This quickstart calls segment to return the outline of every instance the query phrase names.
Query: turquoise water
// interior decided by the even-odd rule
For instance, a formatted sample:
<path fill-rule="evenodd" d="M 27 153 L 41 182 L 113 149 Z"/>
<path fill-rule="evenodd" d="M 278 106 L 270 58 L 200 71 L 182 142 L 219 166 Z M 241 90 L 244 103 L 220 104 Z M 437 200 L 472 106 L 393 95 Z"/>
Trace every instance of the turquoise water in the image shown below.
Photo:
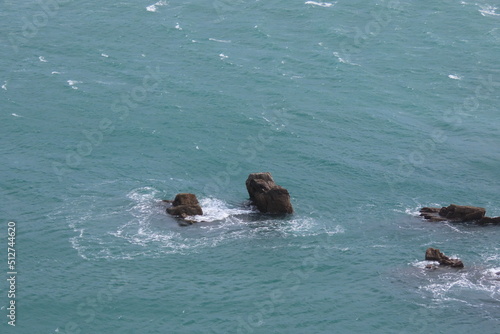
<path fill-rule="evenodd" d="M 1 200 L 2 271 L 7 279 L 7 222 L 16 222 L 16 327 L 8 325 L 8 282 L 1 283 L 2 333 L 471 333 L 497 333 L 500 325 L 499 228 L 424 222 L 416 215 L 420 206 L 443 206 L 452 203 L 485 207 L 489 216 L 500 216 L 499 193 L 500 140 L 498 110 L 500 95 L 500 6 L 492 1 L 477 2 L 443 1 L 345 1 L 327 2 L 293 1 L 122 1 L 114 3 L 45 0 L 1 3 L 0 21 L 2 50 L 0 80 Z M 267 171 L 291 193 L 295 214 L 282 219 L 259 215 L 246 206 L 245 180 L 249 173 Z M 172 198 L 179 192 L 197 193 L 207 221 L 181 228 L 157 201 Z M 425 271 L 425 248 L 434 247 L 465 262 L 465 270 Z"/>

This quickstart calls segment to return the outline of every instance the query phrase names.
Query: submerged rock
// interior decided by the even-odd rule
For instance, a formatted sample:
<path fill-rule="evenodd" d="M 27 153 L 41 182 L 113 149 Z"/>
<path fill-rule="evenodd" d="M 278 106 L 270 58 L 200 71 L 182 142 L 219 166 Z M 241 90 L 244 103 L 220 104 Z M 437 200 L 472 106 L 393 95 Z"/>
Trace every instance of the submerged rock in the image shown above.
<path fill-rule="evenodd" d="M 290 197 L 288 190 L 276 184 L 268 171 L 264 173 L 253 173 L 249 175 L 246 181 L 246 186 L 250 199 L 260 212 L 272 214 L 289 214 L 293 213 L 293 208 L 290 201 Z"/>
<path fill-rule="evenodd" d="M 186 220 L 187 216 L 203 215 L 202 209 L 195 195 L 190 193 L 181 193 L 176 195 L 175 199 L 171 202 L 172 206 L 166 209 L 167 213 L 183 219 L 188 223 L 194 222 Z M 165 203 L 169 201 L 164 200 Z"/>
<path fill-rule="evenodd" d="M 425 256 L 425 260 L 433 261 L 437 261 L 440 265 L 453 267 L 458 268 L 463 268 L 464 266 L 461 260 L 459 259 L 451 259 L 443 254 L 439 249 L 429 248 L 427 248 Z"/>
<path fill-rule="evenodd" d="M 484 217 L 477 222 L 480 224 L 491 224 L 500 225 L 500 217 Z"/>
<path fill-rule="evenodd" d="M 451 204 L 448 207 L 436 208 L 424 207 L 420 209 L 420 216 L 427 220 L 435 222 L 438 221 L 463 222 L 476 222 L 480 224 L 500 224 L 500 217 L 485 217 L 486 210 L 482 207 L 466 206 Z"/>

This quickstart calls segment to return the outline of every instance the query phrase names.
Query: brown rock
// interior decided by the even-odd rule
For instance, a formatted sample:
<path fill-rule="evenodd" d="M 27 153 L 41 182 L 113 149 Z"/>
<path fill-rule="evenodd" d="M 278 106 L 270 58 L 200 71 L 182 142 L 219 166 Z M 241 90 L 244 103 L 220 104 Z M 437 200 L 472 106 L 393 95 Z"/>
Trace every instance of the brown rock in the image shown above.
<path fill-rule="evenodd" d="M 464 222 L 477 221 L 483 218 L 485 215 L 486 210 L 480 207 L 466 206 L 461 206 L 452 204 L 447 207 L 443 207 L 439 212 L 440 216 L 452 221 Z"/>
<path fill-rule="evenodd" d="M 461 222 L 476 222 L 482 224 L 500 224 L 500 217 L 491 218 L 489 217 L 485 217 L 486 210 L 484 208 L 471 206 L 462 206 L 451 204 L 447 207 L 435 208 L 424 207 L 420 209 L 420 216 L 427 220 L 434 222 L 440 221 Z"/>
<path fill-rule="evenodd" d="M 441 208 L 438 208 L 424 207 L 420 209 L 421 215 L 423 215 L 423 213 L 439 213 L 440 209 Z"/>
<path fill-rule="evenodd" d="M 203 212 L 195 195 L 188 193 L 181 193 L 177 194 L 173 202 L 172 201 L 172 206 L 166 209 L 167 213 L 178 217 L 184 219 L 188 216 L 199 215 L 203 215 Z"/>
<path fill-rule="evenodd" d="M 169 208 L 167 208 L 167 212 L 172 215 L 178 216 L 182 218 L 185 218 L 185 216 L 201 215 L 204 213 L 199 205 L 179 205 L 177 206 L 173 206 Z"/>
<path fill-rule="evenodd" d="M 172 203 L 173 206 L 184 205 L 199 205 L 199 203 L 195 194 L 187 193 L 181 193 L 177 194 L 173 202 Z"/>
<path fill-rule="evenodd" d="M 293 208 L 290 201 L 290 196 L 287 189 L 275 184 L 275 183 L 270 173 L 266 172 L 267 173 L 253 173 L 249 175 L 246 181 L 246 186 L 250 199 L 260 212 L 274 214 L 289 214 L 293 213 Z"/>
<path fill-rule="evenodd" d="M 446 221 L 446 218 L 440 216 L 439 214 L 440 208 L 436 208 L 422 207 L 424 208 L 420 209 L 420 216 L 424 217 L 423 218 L 432 222 L 442 221 Z"/>
<path fill-rule="evenodd" d="M 440 265 L 449 266 L 459 268 L 463 268 L 464 266 L 461 260 L 457 259 L 451 259 L 443 254 L 439 249 L 429 248 L 428 248 L 425 255 L 425 259 L 431 261 L 435 261 L 439 262 Z"/>
<path fill-rule="evenodd" d="M 478 223 L 481 224 L 491 224 L 500 225 L 500 217 L 482 217 L 484 218 L 480 219 Z"/>

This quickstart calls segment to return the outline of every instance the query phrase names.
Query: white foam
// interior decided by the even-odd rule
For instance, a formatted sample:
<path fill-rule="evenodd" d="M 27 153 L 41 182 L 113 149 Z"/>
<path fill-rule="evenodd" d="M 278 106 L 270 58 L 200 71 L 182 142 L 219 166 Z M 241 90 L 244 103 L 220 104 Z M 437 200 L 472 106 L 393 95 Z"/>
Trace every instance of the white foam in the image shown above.
<path fill-rule="evenodd" d="M 334 5 L 336 3 L 320 2 L 310 1 L 306 1 L 305 4 L 307 4 L 315 6 L 326 7 L 330 7 Z"/>
<path fill-rule="evenodd" d="M 177 21 L 175 28 L 175 29 L 180 30 L 182 30 L 182 28 L 181 28 L 179 23 Z"/>
<path fill-rule="evenodd" d="M 101 53 L 101 56 L 107 58 L 109 57 L 109 55 L 104 53 Z"/>
<path fill-rule="evenodd" d="M 222 53 L 220 54 L 219 55 L 219 56 L 221 60 L 226 59 L 230 56 L 227 56 Z"/>
<path fill-rule="evenodd" d="M 42 62 L 48 62 L 43 56 L 39 56 L 39 60 Z"/>
<path fill-rule="evenodd" d="M 422 269 L 424 269 L 429 265 L 439 265 L 439 262 L 435 261 L 430 261 L 426 260 L 422 261 L 417 260 L 409 264 L 412 265 L 414 267 Z"/>
<path fill-rule="evenodd" d="M 52 71 L 51 74 L 61 74 L 61 73 L 56 71 Z"/>
<path fill-rule="evenodd" d="M 70 80 L 67 80 L 67 82 L 71 88 L 76 90 L 79 88 L 76 86 L 75 85 L 83 82 L 80 81 Z"/>
<path fill-rule="evenodd" d="M 338 225 L 334 227 L 334 229 L 330 231 L 326 231 L 327 234 L 329 235 L 340 234 L 345 233 L 345 229 L 342 226 Z"/>
<path fill-rule="evenodd" d="M 405 213 L 412 216 L 419 216 L 420 214 L 419 209 L 421 208 L 417 207 L 414 207 L 416 208 L 405 208 Z"/>
<path fill-rule="evenodd" d="M 462 78 L 460 76 L 452 74 L 451 74 L 447 76 L 451 79 L 457 80 L 461 80 Z"/>
<path fill-rule="evenodd" d="M 478 11 L 480 12 L 482 16 L 500 16 L 500 13 L 496 13 L 496 10 L 499 8 L 489 5 L 482 5 L 480 10 Z"/>
<path fill-rule="evenodd" d="M 4 90 L 7 90 L 7 81 L 4 81 L 4 84 L 0 87 Z"/>
<path fill-rule="evenodd" d="M 491 268 L 487 269 L 483 272 L 487 277 L 498 278 L 496 279 L 500 280 L 500 267 L 494 267 L 496 268 Z"/>
<path fill-rule="evenodd" d="M 469 303 L 472 307 L 476 302 L 467 300 L 467 291 L 481 292 L 487 295 L 495 301 L 500 301 L 500 276 L 496 273 L 500 271 L 500 267 L 488 268 L 467 267 L 464 269 L 457 269 L 439 266 L 438 262 L 417 260 L 409 264 L 419 269 L 419 272 L 414 274 L 422 281 L 419 284 L 419 292 L 425 295 L 429 294 L 434 301 L 439 303 L 452 300 L 460 302 Z M 426 268 L 429 265 L 433 265 L 435 270 L 430 270 Z"/>
<path fill-rule="evenodd" d="M 10 114 L 15 117 L 24 117 L 19 115 L 18 115 L 14 113 Z"/>
<path fill-rule="evenodd" d="M 408 207 L 404 209 L 404 213 L 416 217 L 420 217 L 420 209 L 424 207 L 434 207 L 438 208 L 442 207 L 442 205 L 437 203 L 431 203 L 427 205 L 423 205 L 415 201 L 417 205 L 414 207 Z M 393 210 L 396 212 L 401 212 L 403 211 L 397 210 Z"/>
<path fill-rule="evenodd" d="M 230 43 L 233 41 L 229 40 L 221 40 L 213 38 L 209 38 L 210 41 L 213 41 L 223 43 Z"/>
<path fill-rule="evenodd" d="M 189 217 L 189 219 L 200 222 L 208 222 L 221 221 L 228 218 L 228 217 L 246 214 L 250 214 L 253 212 L 249 209 L 237 208 L 230 208 L 224 201 L 214 198 L 204 198 L 200 200 L 200 205 L 203 211 L 203 216 L 193 216 Z"/>
<path fill-rule="evenodd" d="M 211 197 L 199 199 L 204 212 L 203 216 L 189 217 L 199 222 L 190 226 L 183 227 L 178 224 L 178 220 L 165 213 L 165 206 L 159 199 L 171 197 L 158 188 L 150 186 L 137 187 L 122 196 L 108 196 L 108 184 L 118 181 L 108 181 L 92 186 L 84 192 L 90 195 L 83 195 L 69 200 L 58 210 L 53 211 L 51 219 L 65 221 L 74 232 L 69 241 L 80 257 L 91 261 L 97 259 L 133 259 L 139 257 L 160 257 L 166 254 L 188 254 L 200 252 L 207 248 L 215 247 L 236 239 L 269 238 L 269 237 L 284 238 L 317 235 L 329 236 L 343 232 L 343 228 L 339 226 L 329 227 L 327 232 L 315 219 L 308 216 L 302 217 L 295 215 L 287 219 L 279 219 L 262 215 L 248 207 L 243 205 L 231 205 L 220 199 Z M 164 183 L 166 188 L 172 187 L 177 180 L 171 177 L 160 181 L 156 180 L 150 181 L 159 184 Z M 178 180 L 184 184 L 186 180 Z"/>
<path fill-rule="evenodd" d="M 165 1 L 158 1 L 156 3 L 146 7 L 147 11 L 152 12 L 156 12 L 158 8 L 159 7 L 167 5 L 167 2 Z"/>
<path fill-rule="evenodd" d="M 341 57 L 340 56 L 338 52 L 333 52 L 333 54 L 338 60 L 338 61 L 342 63 L 351 65 L 356 66 L 360 66 L 359 64 L 350 62 L 351 61 L 346 60 Z"/>

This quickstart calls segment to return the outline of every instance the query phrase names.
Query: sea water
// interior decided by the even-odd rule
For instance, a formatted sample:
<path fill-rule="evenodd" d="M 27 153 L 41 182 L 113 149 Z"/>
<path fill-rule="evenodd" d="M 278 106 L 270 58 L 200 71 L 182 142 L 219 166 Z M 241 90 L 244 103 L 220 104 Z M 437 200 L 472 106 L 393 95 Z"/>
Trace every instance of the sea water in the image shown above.
<path fill-rule="evenodd" d="M 38 1 L 2 1 L 0 15 L 2 50 L 0 73 L 1 204 L 2 272 L 7 279 L 8 222 L 16 223 L 16 297 L 8 298 L 9 282 L 1 280 L 2 333 L 471 333 L 499 333 L 500 324 L 500 227 L 425 222 L 417 216 L 420 206 L 445 206 L 451 203 L 486 207 L 488 216 L 500 216 L 499 191 L 500 142 L 498 110 L 500 98 L 500 5 L 492 1 L 262 1 L 123 1 L 115 2 L 42 0 Z M 250 207 L 244 181 L 250 172 L 271 172 L 276 182 L 289 190 L 295 214 L 285 217 L 261 216 Z M 181 192 L 195 192 L 206 215 L 197 224 L 182 228 L 159 202 Z M 465 262 L 463 270 L 425 270 L 424 251 L 431 246 Z M 15 328 L 9 322 L 9 302 L 16 301 Z"/>

